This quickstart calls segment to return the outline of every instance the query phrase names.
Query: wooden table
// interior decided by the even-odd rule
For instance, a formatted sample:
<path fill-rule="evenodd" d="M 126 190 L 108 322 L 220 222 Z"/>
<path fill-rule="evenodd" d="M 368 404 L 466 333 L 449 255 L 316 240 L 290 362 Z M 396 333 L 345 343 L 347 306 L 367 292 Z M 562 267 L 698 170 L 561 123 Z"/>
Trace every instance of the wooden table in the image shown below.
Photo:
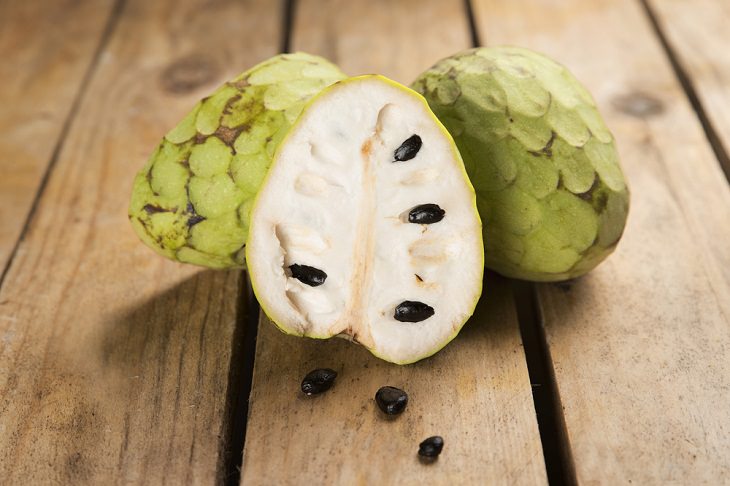
<path fill-rule="evenodd" d="M 730 8 L 725 0 L 514 0 L 302 1 L 297 2 L 192 0 L 3 1 L 0 8 L 0 484 L 226 484 L 267 485 L 292 484 L 730 484 L 730 192 L 727 177 L 730 172 Z M 567 65 L 590 88 L 615 135 L 632 192 L 632 206 L 626 234 L 614 255 L 591 274 L 571 283 L 537 285 L 513 282 L 489 273 L 477 313 L 458 338 L 434 358 L 404 368 L 387 364 L 345 341 L 316 342 L 283 336 L 257 312 L 242 271 L 217 272 L 166 262 L 139 243 L 127 221 L 126 210 L 132 178 L 160 137 L 199 99 L 242 70 L 282 50 L 302 50 L 328 57 L 350 74 L 379 72 L 405 83 L 440 58 L 476 44 L 517 44 L 540 50 Z M 381 419 L 372 398 L 379 385 L 403 386 L 412 396 L 407 413 L 393 422 Z M 304 373 L 321 365 L 341 372 L 333 391 L 309 400 L 297 392 Z M 425 467 L 415 458 L 418 441 L 431 434 L 444 435 L 446 446 L 439 462 Z"/>

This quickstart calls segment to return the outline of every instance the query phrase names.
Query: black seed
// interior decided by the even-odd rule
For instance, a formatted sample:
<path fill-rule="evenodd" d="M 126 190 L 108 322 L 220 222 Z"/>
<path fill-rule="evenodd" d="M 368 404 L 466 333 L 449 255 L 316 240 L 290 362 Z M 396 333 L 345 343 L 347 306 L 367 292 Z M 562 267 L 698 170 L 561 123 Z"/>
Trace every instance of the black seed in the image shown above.
<path fill-rule="evenodd" d="M 411 209 L 408 216 L 408 220 L 410 223 L 423 224 L 432 224 L 441 221 L 445 215 L 445 210 L 441 209 L 437 204 L 422 204 Z"/>
<path fill-rule="evenodd" d="M 309 396 L 325 392 L 331 388 L 338 373 L 331 369 L 315 369 L 307 374 L 304 378 L 301 384 L 301 389 L 304 394 Z"/>
<path fill-rule="evenodd" d="M 418 455 L 423 458 L 432 459 L 438 457 L 441 452 L 443 448 L 444 442 L 442 436 L 433 436 L 426 439 L 419 444 L 419 448 Z"/>
<path fill-rule="evenodd" d="M 398 415 L 405 409 L 408 402 L 408 396 L 406 392 L 398 388 L 390 386 L 384 386 L 378 390 L 375 396 L 376 403 L 382 411 L 388 415 Z"/>
<path fill-rule="evenodd" d="M 422 142 L 421 138 L 417 135 L 413 135 L 402 143 L 394 152 L 394 161 L 398 162 L 401 161 L 406 161 L 414 158 L 422 146 Z"/>
<path fill-rule="evenodd" d="M 397 320 L 401 322 L 420 322 L 434 315 L 434 309 L 428 305 L 424 303 L 416 301 L 404 301 L 395 308 L 394 317 Z"/>
<path fill-rule="evenodd" d="M 293 277 L 310 286 L 315 287 L 322 285 L 325 281 L 328 275 L 322 270 L 306 265 L 292 264 L 289 268 L 291 271 Z"/>

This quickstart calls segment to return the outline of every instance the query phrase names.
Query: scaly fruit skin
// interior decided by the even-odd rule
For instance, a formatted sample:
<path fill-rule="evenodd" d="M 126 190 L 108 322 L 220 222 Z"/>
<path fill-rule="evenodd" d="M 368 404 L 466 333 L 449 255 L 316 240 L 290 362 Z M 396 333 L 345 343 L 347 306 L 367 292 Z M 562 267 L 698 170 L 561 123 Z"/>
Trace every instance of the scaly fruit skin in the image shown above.
<path fill-rule="evenodd" d="M 577 277 L 591 270 L 612 252 L 623 233 L 629 206 L 629 193 L 620 167 L 613 137 L 605 125 L 590 94 L 567 69 L 542 55 L 522 48 L 497 47 L 470 49 L 441 61 L 418 77 L 411 87 L 425 96 L 432 109 L 452 134 L 460 151 L 477 194 L 477 203 L 484 225 L 485 265 L 508 277 L 536 281 L 558 281 Z"/>
<path fill-rule="evenodd" d="M 259 64 L 222 86 L 210 96 L 200 101 L 186 117 L 167 134 L 135 179 L 129 211 L 130 220 L 138 236 L 156 252 L 174 260 L 215 268 L 240 267 L 244 265 L 244 246 L 248 235 L 249 215 L 253 200 L 266 174 L 275 150 L 309 99 L 330 84 L 346 77 L 337 67 L 322 58 L 303 53 L 277 55 Z"/>

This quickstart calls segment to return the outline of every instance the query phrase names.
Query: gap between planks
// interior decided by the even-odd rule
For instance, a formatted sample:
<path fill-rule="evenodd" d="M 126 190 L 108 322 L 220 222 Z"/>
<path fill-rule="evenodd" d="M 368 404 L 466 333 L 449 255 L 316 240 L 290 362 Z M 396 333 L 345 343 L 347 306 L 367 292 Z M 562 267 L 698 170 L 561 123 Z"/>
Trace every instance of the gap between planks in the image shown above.
<path fill-rule="evenodd" d="M 700 123 L 710 145 L 726 177 L 730 183 L 730 158 L 720 136 L 708 116 L 704 106 L 699 98 L 694 84 L 691 78 L 674 49 L 669 42 L 667 36 L 661 26 L 656 13 L 650 5 L 648 0 L 637 0 L 643 9 L 652 28 L 656 35 L 685 94 Z"/>
<path fill-rule="evenodd" d="M 728 252 L 716 242 L 727 241 L 725 219 L 719 208 L 726 207 L 728 187 L 684 94 L 641 7 L 634 0 L 618 2 L 570 2 L 538 6 L 525 2 L 507 5 L 492 1 L 476 2 L 478 24 L 488 28 L 489 39 L 538 49 L 577 69 L 576 73 L 592 89 L 610 125 L 616 131 L 628 179 L 636 184 L 627 233 L 617 253 L 587 277 L 563 286 L 538 285 L 554 367 L 563 400 L 577 474 L 582 481 L 645 482 L 705 482 L 722 476 L 727 467 L 722 424 L 727 422 L 725 412 L 715 406 L 723 391 L 723 362 L 716 359 L 726 342 L 727 280 L 722 279 Z M 626 103 L 656 105 L 654 112 L 635 111 Z"/>
<path fill-rule="evenodd" d="M 513 280 L 512 284 L 518 321 L 526 359 L 542 446 L 548 480 L 549 484 L 573 486 L 578 484 L 560 397 L 548 343 L 545 333 L 543 316 L 535 283 Z"/>
<path fill-rule="evenodd" d="M 512 286 L 515 306 L 528 370 L 548 482 L 557 485 L 577 485 L 577 478 L 552 360 L 543 323 L 542 314 L 535 283 L 512 280 Z M 464 0 L 473 47 L 482 46 L 481 38 L 471 0 Z"/>
<path fill-rule="evenodd" d="M 219 477 L 225 486 L 238 486 L 240 482 L 242 458 L 245 441 L 249 399 L 252 382 L 260 308 L 254 294 L 246 271 L 240 273 L 239 282 L 239 304 L 236 311 L 236 326 L 233 335 L 228 387 L 229 393 L 226 400 L 226 415 L 229 426 L 225 438 L 221 444 Z"/>
<path fill-rule="evenodd" d="M 58 426 L 51 427 L 49 426 L 38 428 L 42 429 L 40 433 L 45 432 L 47 436 L 56 436 L 58 442 L 45 440 L 32 442 L 28 439 L 27 443 L 42 443 L 32 451 L 36 452 L 42 447 L 47 447 L 41 452 L 49 456 L 53 454 L 60 455 L 69 452 L 73 452 L 69 457 L 70 463 L 66 464 L 62 462 L 58 464 L 44 458 L 40 460 L 32 454 L 23 454 L 24 466 L 31 471 L 40 475 L 52 473 L 59 474 L 62 472 L 56 468 L 66 466 L 67 474 L 75 475 L 79 478 L 89 480 L 107 474 L 111 474 L 112 466 L 105 462 L 111 456 L 108 452 L 110 447 L 109 443 L 121 438 L 123 436 L 118 468 L 123 469 L 126 463 L 123 463 L 123 455 L 128 451 L 130 459 L 128 462 L 134 466 L 127 468 L 132 472 L 127 475 L 120 474 L 128 471 L 116 471 L 115 476 L 117 480 L 125 481 L 129 481 L 139 469 L 140 465 L 145 474 L 148 465 L 156 464 L 157 466 L 163 465 L 165 470 L 163 474 L 169 481 L 171 477 L 174 483 L 175 477 L 179 477 L 180 472 L 189 474 L 192 470 L 193 477 L 187 476 L 191 482 L 195 482 L 199 472 L 206 475 L 210 473 L 216 473 L 217 482 L 221 482 L 222 462 L 226 460 L 220 454 L 229 449 L 228 445 L 229 432 L 231 429 L 227 423 L 223 429 L 213 430 L 210 426 L 210 421 L 205 424 L 205 417 L 199 421 L 208 427 L 197 430 L 192 430 L 192 440 L 182 447 L 189 444 L 190 456 L 188 464 L 183 464 L 183 467 L 188 466 L 187 472 L 176 464 L 175 468 L 169 467 L 172 460 L 177 463 L 177 458 L 185 459 L 184 455 L 174 453 L 173 447 L 170 447 L 166 456 L 167 461 L 161 460 L 161 456 L 164 452 L 157 446 L 153 454 L 145 455 L 145 450 L 138 450 L 134 447 L 127 449 L 130 429 L 130 412 L 128 411 L 124 414 L 123 425 L 123 434 L 108 435 L 103 440 L 88 441 L 87 445 L 80 440 L 75 440 L 76 436 L 71 434 L 80 434 L 82 438 L 91 437 L 96 433 L 110 434 L 113 431 L 112 426 L 119 424 L 113 422 L 114 419 L 121 418 L 121 414 L 116 412 L 123 411 L 124 403 L 118 405 L 110 403 L 109 396 L 113 396 L 113 392 L 104 391 L 97 394 L 90 398 L 82 394 L 77 394 L 69 395 L 68 399 L 64 396 L 60 384 L 63 379 L 63 385 L 73 386 L 77 386 L 77 389 L 83 391 L 89 382 L 83 383 L 76 378 L 83 372 L 88 372 L 94 365 L 83 366 L 79 366 L 80 371 L 75 368 L 76 363 L 64 363 L 70 370 L 63 373 L 58 373 L 59 376 L 51 375 L 57 371 L 47 364 L 49 362 L 56 365 L 59 353 L 49 352 L 50 344 L 46 347 L 43 356 L 43 372 L 48 372 L 50 385 L 48 385 L 48 389 L 38 386 L 32 396 L 28 397 L 28 401 L 31 401 L 31 407 L 38 407 L 37 403 L 50 393 L 54 398 L 57 394 L 65 399 L 64 401 L 59 400 L 60 404 L 54 404 L 53 413 L 49 413 L 51 419 L 47 415 L 38 420 L 45 421 L 50 424 L 54 424 L 54 420 L 61 422 L 67 418 L 70 422 L 73 418 L 73 433 L 67 434 L 60 441 L 58 438 L 64 431 Z M 7 268 L 11 268 L 11 262 L 14 267 L 20 266 L 22 271 L 23 263 L 24 247 L 33 243 L 38 240 L 35 229 L 38 220 L 43 218 L 47 211 L 48 199 L 52 200 L 55 195 L 54 190 L 58 185 L 58 179 L 64 176 L 64 172 L 68 170 L 68 159 L 74 160 L 65 155 L 77 145 L 74 140 L 67 140 L 67 138 L 74 138 L 74 135 L 81 131 L 77 126 L 78 123 L 88 123 L 91 117 L 87 115 L 86 106 L 90 99 L 92 100 L 96 99 L 97 92 L 93 90 L 98 87 L 100 82 L 96 78 L 99 76 L 103 77 L 105 73 L 113 72 L 113 67 L 109 68 L 106 62 L 106 54 L 111 50 L 114 54 L 114 46 L 118 47 L 120 44 L 119 38 L 120 32 L 124 31 L 124 27 L 119 27 L 119 23 L 129 28 L 131 22 L 130 17 L 146 13 L 133 5 L 128 7 L 129 2 L 125 0 L 116 0 L 111 9 L 101 35 L 99 37 L 99 44 L 93 52 L 91 60 L 88 64 L 88 68 L 84 70 L 78 91 L 74 93 L 68 116 L 62 118 L 62 129 L 59 135 L 58 140 L 54 145 L 53 157 L 49 157 L 49 165 L 45 168 L 43 180 L 34 196 L 34 202 L 24 227 L 20 238 L 16 241 L 16 245 L 13 257 L 17 254 L 17 258 L 9 262 Z M 163 370 L 168 365 L 167 361 L 169 348 L 167 341 L 171 332 L 179 330 L 185 335 L 179 336 L 184 344 L 186 339 L 188 339 L 188 329 L 183 326 L 176 327 L 171 321 L 176 320 L 176 316 L 171 316 L 162 323 L 167 327 L 156 332 L 154 324 L 143 327 L 140 324 L 147 323 L 149 316 L 146 314 L 154 314 L 156 309 L 163 305 L 169 305 L 176 308 L 180 300 L 178 294 L 191 294 L 196 295 L 198 288 L 198 281 L 210 284 L 211 279 L 205 276 L 213 273 L 201 272 L 193 278 L 187 280 L 181 284 L 166 290 L 161 296 L 155 296 L 137 310 L 136 306 L 128 316 L 126 312 L 126 308 L 119 321 L 124 324 L 129 326 L 114 326 L 116 330 L 110 334 L 114 339 L 109 338 L 102 339 L 102 343 L 101 350 L 104 354 L 103 359 L 108 360 L 111 354 L 115 359 L 129 350 L 116 345 L 121 344 L 134 344 L 134 338 L 139 340 L 136 342 L 143 342 L 144 344 L 133 351 L 140 353 L 139 356 L 145 357 L 145 352 L 149 349 L 151 354 L 158 353 L 154 356 L 159 358 L 154 364 L 151 359 L 147 362 L 158 366 L 155 385 L 160 388 L 159 384 L 165 380 Z M 201 381 L 203 386 L 208 386 L 207 381 L 203 379 L 211 376 L 204 376 L 203 372 L 205 365 L 210 369 L 219 370 L 223 372 L 225 383 L 227 385 L 231 384 L 233 379 L 237 377 L 237 368 L 231 365 L 237 362 L 228 363 L 229 366 L 220 367 L 216 366 L 219 361 L 212 358 L 209 363 L 202 362 L 202 357 L 200 363 L 196 361 L 191 365 L 197 368 L 198 389 L 191 388 L 195 391 L 201 390 Z M 222 314 L 235 315 L 237 318 L 246 314 L 239 308 L 235 313 L 217 309 L 209 319 L 207 308 L 197 314 L 193 318 L 202 317 L 201 321 L 216 320 L 215 324 L 223 324 L 220 327 L 228 326 L 228 320 L 221 318 Z M 209 451 L 213 449 L 213 452 L 195 453 L 198 454 L 207 454 L 203 459 L 193 464 L 193 452 L 197 444 L 195 436 L 196 432 L 204 432 L 209 445 L 214 441 L 218 448 L 199 448 L 197 450 L 206 449 Z M 234 346 L 231 350 L 236 357 L 240 354 L 238 344 L 241 341 L 240 336 L 244 330 L 241 326 L 240 319 L 232 328 L 233 334 L 230 341 L 222 341 L 221 344 Z M 171 384 L 167 387 L 166 392 L 174 392 L 176 411 L 181 395 L 180 389 L 183 388 L 183 384 L 190 385 L 186 382 L 193 382 L 195 370 L 193 369 L 191 373 L 187 372 L 186 378 L 188 377 L 193 378 L 182 384 L 179 376 L 176 385 L 172 383 L 174 377 L 170 379 Z M 221 408 L 227 418 L 231 416 L 226 414 L 233 409 L 233 405 L 237 402 L 230 389 L 224 394 L 220 393 L 216 395 L 224 401 Z M 77 333 L 76 338 L 87 321 L 92 322 L 88 329 L 82 329 L 88 334 L 96 332 L 104 337 L 106 329 L 101 330 L 97 329 L 91 329 L 92 324 L 100 327 L 95 315 L 81 324 L 75 323 L 73 330 Z M 2 290 L 10 292 L 10 289 L 14 289 L 18 286 L 13 287 L 16 275 L 21 272 L 14 268 L 13 271 L 4 270 L 2 277 L 4 279 L 7 273 L 8 277 L 8 281 L 0 281 L 3 283 Z M 162 393 L 151 397 L 154 399 L 156 408 L 153 417 L 152 428 L 156 427 L 157 423 L 161 422 L 159 409 L 165 411 L 165 408 L 159 406 L 164 399 Z M 133 419 L 131 430 L 136 435 L 144 434 L 146 437 L 141 442 L 159 439 L 159 435 L 150 433 L 155 431 L 139 427 L 135 428 Z M 178 421 L 178 417 L 176 415 L 174 420 L 167 424 L 172 430 L 171 438 L 182 436 L 180 429 L 187 425 L 183 420 Z M 183 375 L 183 370 L 189 363 L 184 361 L 185 352 L 181 352 L 179 360 L 170 359 L 170 367 L 177 365 L 178 375 Z M 110 412 L 105 415 L 96 410 L 96 403 L 88 404 L 98 397 L 102 397 L 99 401 L 105 401 L 103 405 L 109 404 L 108 408 L 101 412 Z M 206 321 L 203 323 L 199 330 L 199 339 L 202 346 L 213 340 L 204 334 Z M 185 409 L 188 416 L 192 416 L 195 421 L 197 418 L 197 407 L 198 403 L 194 402 L 191 406 Z M 222 349 L 219 346 L 214 353 L 208 353 L 213 356 L 216 355 L 226 357 L 228 349 Z M 241 272 L 238 281 L 231 282 L 238 288 L 245 288 L 245 283 L 243 283 L 243 275 Z M 218 418 L 220 413 L 216 406 L 215 410 L 211 407 L 209 410 L 211 415 L 217 415 L 213 418 Z M 217 280 L 226 279 L 224 271 L 216 274 Z M 72 444 L 73 449 L 69 448 L 64 448 L 64 441 Z M 36 322 L 44 317 L 42 314 L 39 318 L 40 311 L 35 314 Z M 156 35 L 146 37 L 146 40 L 158 40 Z M 19 399 L 13 398 L 16 404 L 27 398 L 23 396 Z M 210 330 L 211 336 L 215 336 L 219 328 Z M 64 288 L 63 292 L 67 298 L 71 291 Z M 121 215 L 122 211 L 114 210 L 115 217 Z M 129 336 L 125 335 L 125 328 L 130 326 Z M 150 475 L 143 478 L 146 480 L 155 482 Z M 30 419 L 24 419 L 24 426 L 26 430 L 31 427 L 25 427 L 25 423 L 30 423 Z M 139 379 L 140 375 L 128 377 L 129 380 L 134 379 Z M 153 348 L 153 345 L 157 345 L 156 339 L 162 341 L 158 347 Z M 104 428 L 96 427 L 105 420 L 107 420 L 104 424 Z M 105 378 L 109 377 L 102 371 L 98 374 Z M 162 29 L 156 30 L 163 35 L 167 32 Z M 273 39 L 269 44 L 273 47 L 277 39 Z M 143 407 L 138 407 L 132 413 L 132 417 L 133 415 Z M 213 457 L 213 461 L 207 459 L 217 454 L 214 452 L 218 452 L 217 457 Z M 216 287 L 208 285 L 201 285 L 200 288 L 211 287 Z M 66 348 L 73 348 L 74 344 L 70 343 Z M 5 441 L 1 441 L 0 447 L 6 445 Z M 212 471 L 208 466 L 210 463 L 214 468 Z M 250 310 L 256 314 L 256 309 L 255 307 Z M 148 360 L 138 360 L 135 366 L 143 361 Z M 26 376 L 31 375 L 31 372 L 24 372 Z M 209 474 L 208 478 L 213 479 L 213 474 Z M 254 324 L 253 331 L 255 336 L 256 327 Z M 73 318 L 78 315 L 70 312 Z M 180 44 L 178 43 L 171 43 L 176 47 Z M 21 469 L 18 468 L 10 472 L 16 472 Z M 115 320 L 109 324 L 118 324 Z M 19 298 L 20 306 L 24 303 Z M 24 335 L 23 337 L 23 345 L 26 341 Z M 85 296 L 89 296 L 89 292 L 85 292 Z M 29 357 L 30 353 L 27 352 L 24 354 Z M 191 398 L 189 394 L 183 398 Z M 94 289 L 101 288 L 98 284 Z M 95 309 L 91 308 L 90 312 L 93 313 Z M 46 386 L 45 382 L 41 382 L 41 385 Z M 208 304 L 211 301 L 209 293 Z M 243 304 L 240 299 L 237 304 Z M 178 426 L 178 433 L 175 435 L 176 429 Z M 88 445 L 88 451 L 83 448 Z M 219 288 L 226 288 L 225 284 Z M 25 435 L 32 436 L 32 432 Z M 97 467 L 100 463 L 104 467 Z M 188 23 L 195 24 L 194 20 Z M 122 165 L 117 163 L 116 168 Z M 108 216 L 108 213 L 104 213 L 103 216 Z M 133 387 L 128 387 L 129 390 L 133 390 Z M 275 17 L 278 21 L 279 14 Z M 142 132 L 141 128 L 136 133 Z M 155 257 L 155 262 L 160 257 Z M 174 48 L 172 52 L 178 52 Z M 171 57 L 167 53 L 166 58 Z M 2 302 L 3 304 L 8 302 L 7 300 Z M 62 339 L 56 339 L 56 343 Z M 174 344 L 180 344 L 179 340 Z M 241 352 L 245 353 L 245 347 Z M 4 463 L 0 469 L 4 469 Z M 10 481 L 10 475 L 6 476 Z M 84 352 L 90 351 L 85 348 Z M 181 10 L 187 6 L 183 5 Z M 72 281 L 69 286 L 74 285 Z M 81 357 L 79 360 L 85 362 Z M 93 160 L 100 160 L 98 157 Z M 70 203 L 64 206 L 69 207 Z M 134 446 L 134 439 L 131 441 Z M 139 22 L 139 24 L 144 24 L 144 22 Z M 256 45 L 251 50 L 255 50 Z M 74 199 L 73 204 L 77 204 Z M 126 216 L 122 218 L 126 221 Z M 139 246 L 139 241 L 135 243 Z M 87 270 L 87 274 L 92 273 Z M 35 296 L 39 296 L 38 291 Z M 92 344 L 97 344 L 95 340 Z M 188 357 L 192 353 L 187 353 Z M 203 406 L 199 408 L 203 411 Z M 5 428 L 3 424 L 0 428 Z M 198 463 L 203 463 L 201 467 Z M 158 12 L 151 11 L 153 14 Z M 226 286 L 230 289 L 231 285 Z M 133 325 L 138 327 L 131 328 Z M 124 358 L 129 357 L 125 354 Z M 150 257 L 150 262 L 152 261 L 152 257 Z M 27 314 L 32 311 L 26 311 Z M 175 447 L 179 450 L 181 447 Z M 220 336 L 221 332 L 216 335 Z M 28 338 L 28 342 L 32 341 Z M 11 408 L 15 405 L 11 404 Z M 219 435 L 215 434 L 219 431 Z M 0 483 L 4 482 L 0 479 Z M 20 250 L 17 249 L 20 245 Z M 71 295 L 72 299 L 75 296 Z M 86 335 L 81 336 L 86 338 Z M 89 421 L 92 422 L 89 426 Z M 8 436 L 12 435 L 9 432 Z M 194 348 L 192 354 L 194 355 Z M 66 369 L 61 368 L 62 371 Z M 206 374 L 211 375 L 211 373 Z"/>
<path fill-rule="evenodd" d="M 229 394 L 226 400 L 226 414 L 229 426 L 226 432 L 227 436 L 221 445 L 220 477 L 223 484 L 227 486 L 238 486 L 241 482 L 241 471 L 248 419 L 249 401 L 253 377 L 260 308 L 253 291 L 247 272 L 242 271 L 239 280 L 238 293 L 240 300 L 236 312 L 236 325 L 233 337 L 229 376 Z M 296 0 L 282 0 L 282 5 L 280 53 L 290 53 L 292 27 L 296 8 Z"/>
<path fill-rule="evenodd" d="M 577 481 L 552 362 L 542 321 L 540 306 L 535 284 L 514 281 L 513 286 L 518 316 L 532 388 L 548 478 L 551 484 L 576 484 Z M 651 8 L 645 0 L 639 0 L 652 26 L 691 105 L 700 121 L 706 136 L 727 177 L 730 179 L 730 159 L 716 131 L 708 119 L 704 107 L 698 97 L 694 85 L 669 44 Z M 295 10 L 295 1 L 288 0 L 284 14 L 284 33 L 281 47 L 285 53 L 289 50 L 292 24 Z M 464 0 L 467 14 L 472 43 L 475 47 L 481 44 L 478 30 L 476 26 L 472 6 L 470 0 Z M 252 377 L 248 376 L 248 388 Z"/>

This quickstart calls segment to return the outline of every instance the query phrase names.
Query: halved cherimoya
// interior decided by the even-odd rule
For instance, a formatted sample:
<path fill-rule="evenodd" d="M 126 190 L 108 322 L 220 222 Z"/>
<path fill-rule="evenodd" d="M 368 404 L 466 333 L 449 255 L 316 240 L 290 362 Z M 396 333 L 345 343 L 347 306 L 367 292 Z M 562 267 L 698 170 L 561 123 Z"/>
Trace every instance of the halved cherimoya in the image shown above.
<path fill-rule="evenodd" d="M 316 338 L 342 336 L 362 344 L 378 357 L 399 364 L 411 363 L 432 355 L 454 338 L 471 314 L 482 291 L 483 253 L 481 224 L 475 202 L 475 194 L 453 140 L 419 94 L 382 76 L 370 75 L 345 79 L 325 89 L 309 103 L 280 145 L 253 208 L 246 257 L 253 288 L 265 313 L 285 333 Z"/>

